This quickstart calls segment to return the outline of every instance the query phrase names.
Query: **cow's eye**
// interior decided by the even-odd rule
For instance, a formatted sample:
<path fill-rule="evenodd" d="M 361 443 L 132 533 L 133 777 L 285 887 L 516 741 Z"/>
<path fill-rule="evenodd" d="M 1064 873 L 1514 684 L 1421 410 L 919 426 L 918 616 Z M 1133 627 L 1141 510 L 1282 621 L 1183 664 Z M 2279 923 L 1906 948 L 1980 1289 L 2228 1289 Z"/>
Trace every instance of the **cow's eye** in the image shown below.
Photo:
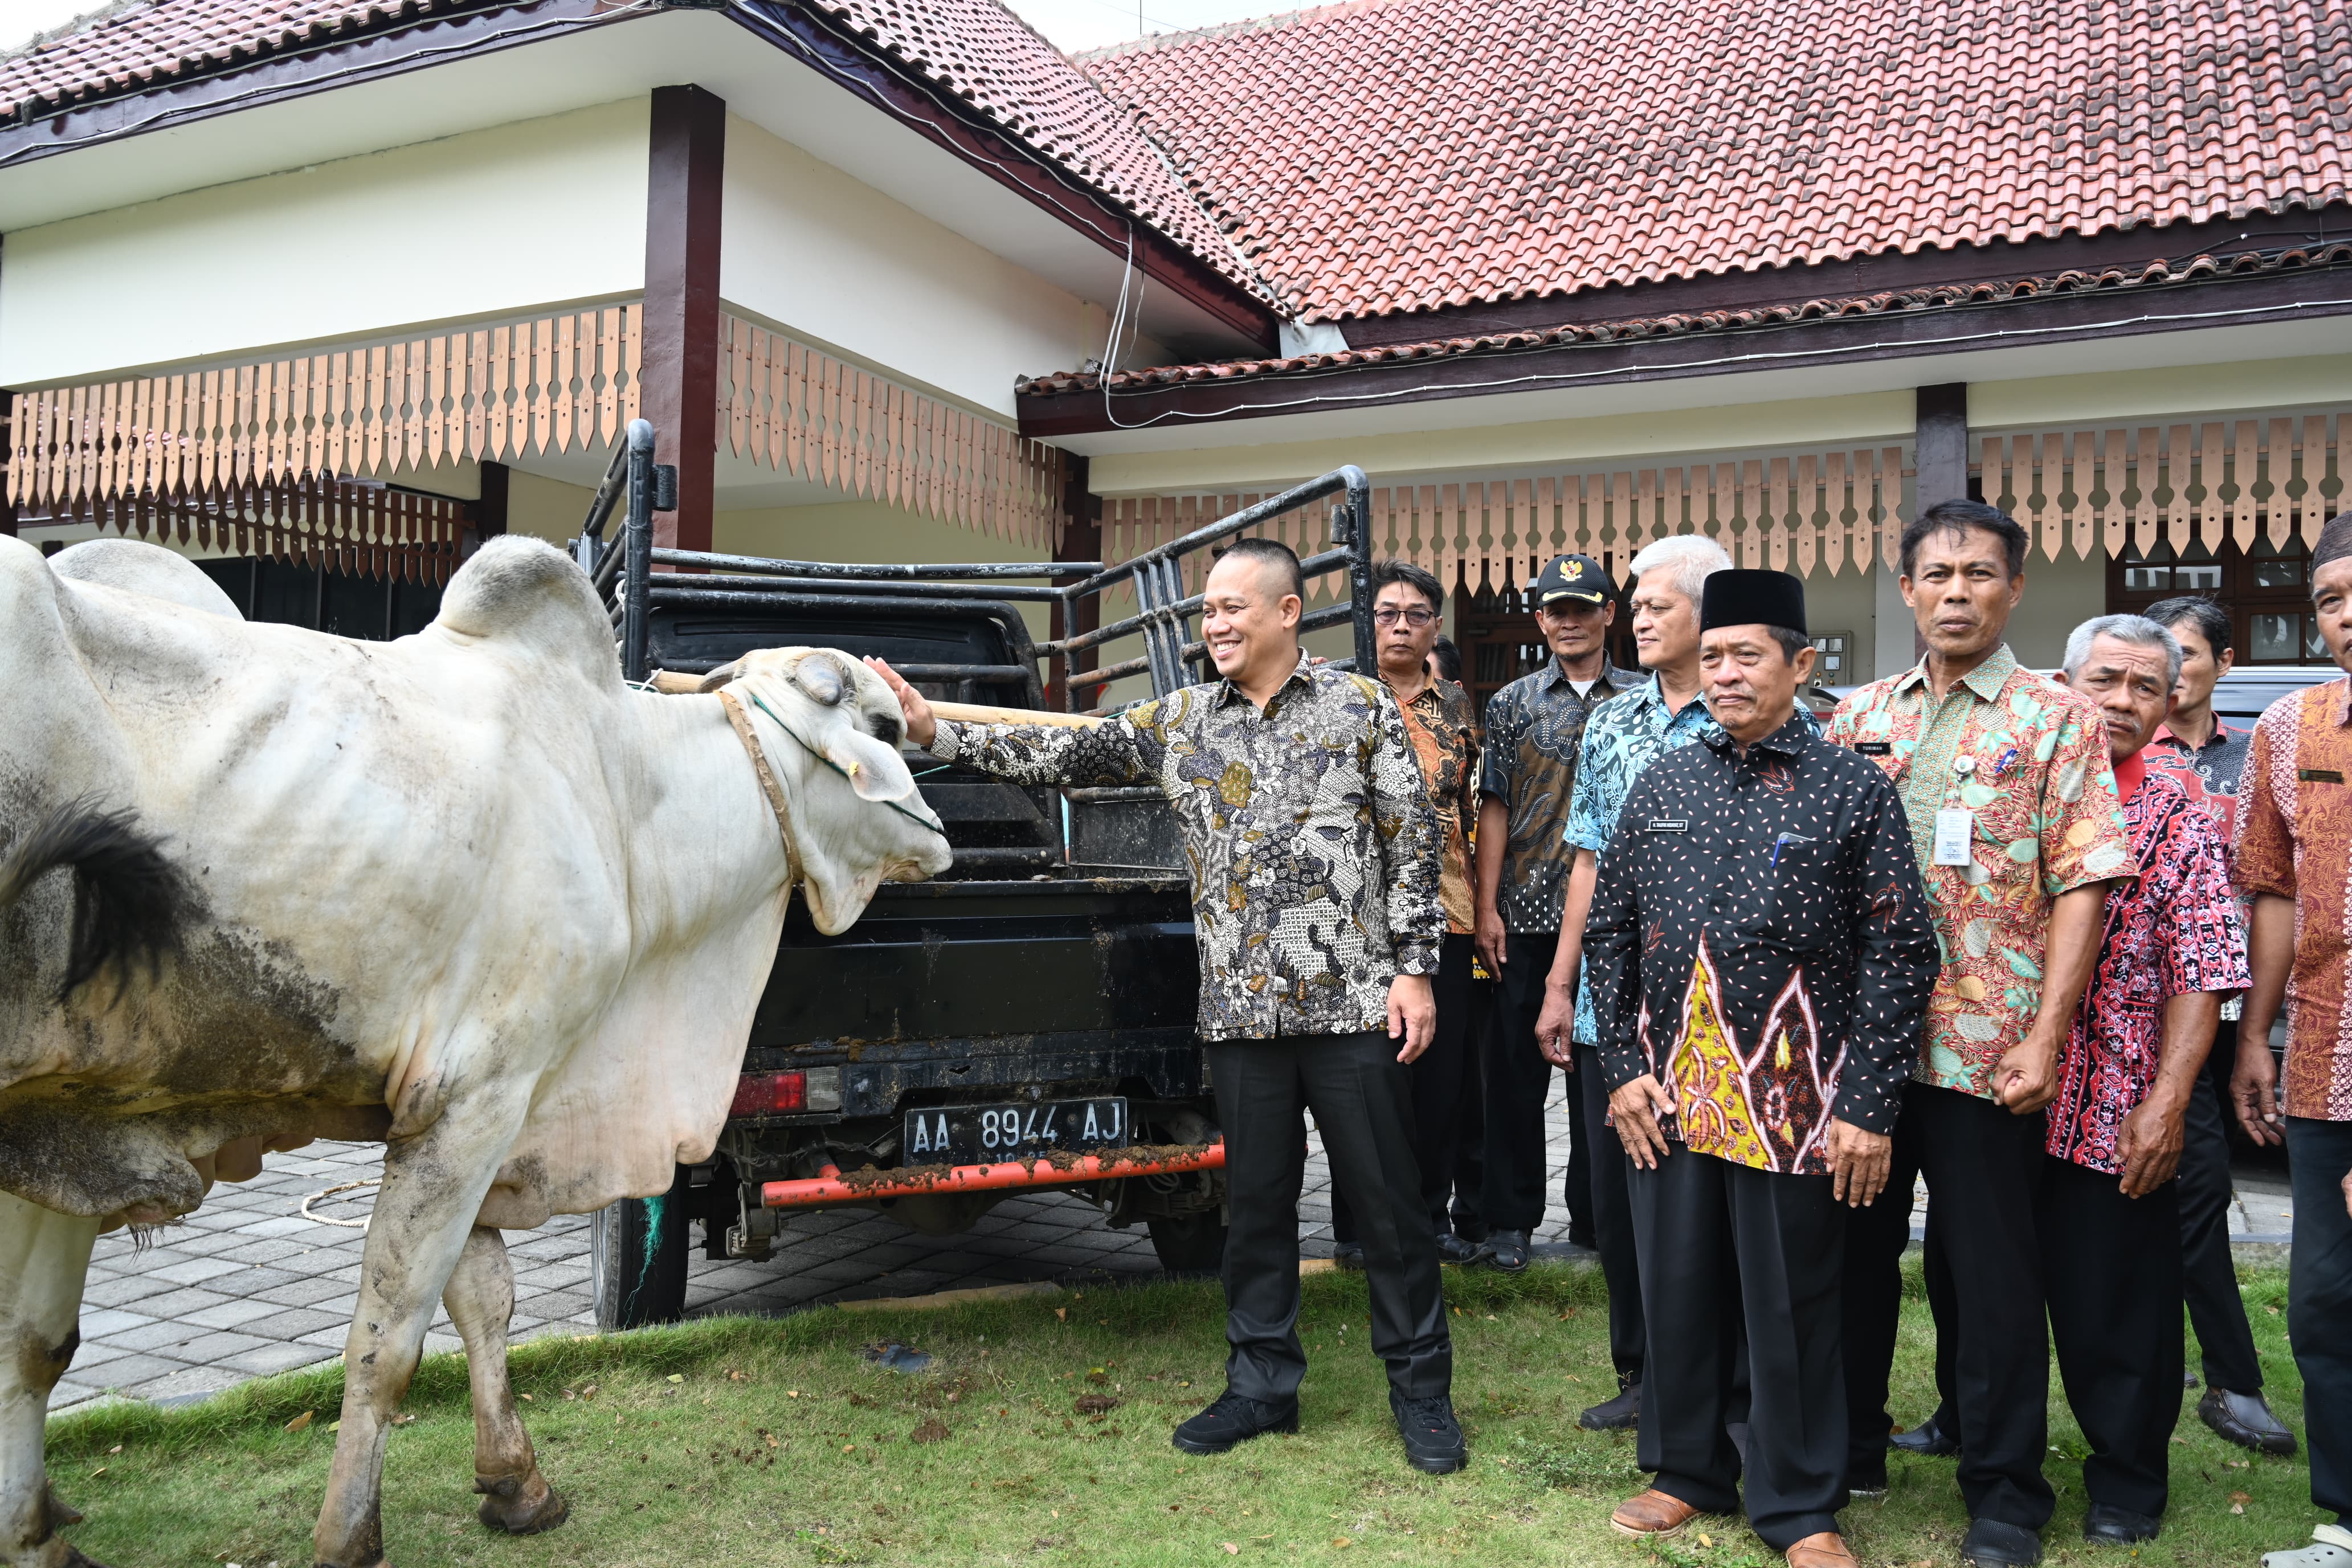
<path fill-rule="evenodd" d="M 880 713 L 868 713 L 867 723 L 870 731 L 877 739 L 896 747 L 900 742 L 902 731 L 901 720 L 898 716 Z"/>

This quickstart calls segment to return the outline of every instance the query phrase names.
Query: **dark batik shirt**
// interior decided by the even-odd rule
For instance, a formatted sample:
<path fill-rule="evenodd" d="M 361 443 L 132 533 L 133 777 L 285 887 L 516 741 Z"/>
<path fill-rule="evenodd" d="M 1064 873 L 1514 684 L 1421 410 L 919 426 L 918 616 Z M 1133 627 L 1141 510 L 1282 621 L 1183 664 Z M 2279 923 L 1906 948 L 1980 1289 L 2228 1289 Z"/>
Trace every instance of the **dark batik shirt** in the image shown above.
<path fill-rule="evenodd" d="M 1825 742 L 1795 718 L 1742 755 L 1720 729 L 1650 763 L 1631 789 L 1615 833 L 1602 853 L 1585 950 L 1605 1079 L 1612 1090 L 1650 1072 L 1667 1087 L 1677 1108 L 1668 1133 L 1693 1151 L 1768 1172 L 1815 1174 L 1827 1170 L 1828 1123 L 1833 1116 L 1866 1131 L 1891 1133 L 1938 964 L 1936 935 L 1896 789 L 1871 763 Z"/>
<path fill-rule="evenodd" d="M 1382 682 L 1303 660 L 1262 713 L 1226 680 L 1200 685 L 1135 704 L 1093 727 L 939 722 L 932 752 L 1018 783 L 1089 786 L 1156 784 L 1173 805 L 1190 865 L 1202 975 L 1201 1037 L 1212 1040 L 1351 1033 L 1387 1026 L 1387 990 L 1396 973 L 1434 975 L 1446 923 L 1439 901 L 1441 850 L 1434 815 L 1398 707 Z"/>
<path fill-rule="evenodd" d="M 2253 731 L 2218 721 L 2205 745 L 2193 749 L 2168 726 L 2160 725 L 2141 755 L 2150 768 L 2165 772 L 2179 784 L 2190 801 L 2211 818 L 2225 847 L 2233 836 L 2236 797 Z"/>
<path fill-rule="evenodd" d="M 2245 938 L 2220 839 L 2208 816 L 2168 773 L 2149 765 L 2133 788 L 2129 763 L 2116 770 L 2125 795 L 2123 810 L 2141 876 L 2111 887 L 2105 899 L 2103 945 L 2060 1060 L 2058 1094 L 2048 1113 L 2047 1153 L 2101 1173 L 2120 1173 L 2117 1141 L 2124 1119 L 2146 1100 L 2161 1062 L 2164 1005 L 2171 996 L 2201 992 L 2233 993 L 2249 984 Z"/>
<path fill-rule="evenodd" d="M 1509 816 L 1496 903 L 1507 930 L 1514 933 L 1556 932 L 1562 922 L 1567 877 L 1573 852 L 1563 837 L 1585 722 L 1597 704 L 1637 685 L 1643 678 L 1606 663 L 1588 695 L 1580 697 L 1554 658 L 1538 670 L 1502 688 L 1488 700 L 1480 790 L 1503 801 Z"/>

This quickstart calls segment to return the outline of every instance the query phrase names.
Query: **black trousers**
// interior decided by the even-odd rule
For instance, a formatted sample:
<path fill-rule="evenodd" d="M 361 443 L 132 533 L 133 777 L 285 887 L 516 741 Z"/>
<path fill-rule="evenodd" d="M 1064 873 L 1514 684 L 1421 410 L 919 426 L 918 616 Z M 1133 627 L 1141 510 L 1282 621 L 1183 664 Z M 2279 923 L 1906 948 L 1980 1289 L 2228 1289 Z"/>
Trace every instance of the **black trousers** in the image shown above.
<path fill-rule="evenodd" d="M 1305 1162 L 1304 1110 L 1312 1109 L 1338 1192 L 1347 1194 L 1361 1231 L 1370 1289 L 1372 1349 L 1386 1363 L 1391 1385 L 1409 1398 L 1448 1393 L 1452 1361 L 1435 1245 L 1413 1152 L 1414 1123 L 1411 1075 L 1383 1030 L 1355 1034 L 1210 1043 L 1205 1051 L 1226 1146 L 1229 1226 L 1222 1273 L 1228 1307 L 1228 1384 L 1235 1393 L 1277 1405 L 1294 1401 L 1307 1364 L 1295 1328 L 1299 1304 L 1297 1210 Z"/>
<path fill-rule="evenodd" d="M 1845 1363 L 1854 1475 L 1884 1463 L 1883 1441 L 1890 1424 L 1885 1406 L 1900 1306 L 1900 1258 L 1908 1237 L 1909 1173 L 1924 1173 L 1932 1196 L 1928 1247 L 1931 1298 L 1939 1252 L 1950 1289 L 1948 1315 L 1939 1325 L 1939 1368 L 1948 1364 L 1955 1434 L 1963 1447 L 1957 1476 L 1970 1515 L 2039 1531 L 2053 1511 L 2054 1495 L 2040 1468 L 2046 1444 L 2049 1340 L 2036 1222 L 2047 1125 L 2043 1114 L 2017 1117 L 1992 1100 L 1914 1083 L 1907 1086 L 1895 1137 L 1894 1177 L 1877 1203 L 1848 1215 Z"/>
<path fill-rule="evenodd" d="M 1610 1346 L 1613 1367 L 1622 1384 L 1640 1383 L 1643 1377 L 1646 1330 L 1641 1295 L 1641 1274 L 1629 1188 L 1632 1162 L 1607 1121 L 1609 1097 L 1596 1047 L 1579 1045 L 1573 1050 L 1579 1066 L 1571 1085 L 1583 1100 L 1584 1122 L 1594 1139 L 1591 1155 L 1592 1229 L 1610 1300 Z M 1745 1419 L 1744 1412 L 1735 1413 L 1734 1419 Z"/>
<path fill-rule="evenodd" d="M 2259 1393 L 2264 1384 L 2237 1280 L 2227 1223 L 2233 1191 L 2227 1130 L 2228 1079 L 2235 1059 L 2237 1024 L 2227 1020 L 2220 1027 L 2203 1075 L 2192 1088 L 2186 1121 L 2184 1148 L 2177 1177 L 2187 1309 L 2202 1356 L 2202 1376 L 2209 1386 L 2246 1394 Z"/>
<path fill-rule="evenodd" d="M 2082 1467 L 2089 1501 L 2161 1518 L 2168 1497 L 2168 1446 L 2181 1406 L 2183 1352 L 2180 1327 L 2184 1300 L 2178 1181 L 2137 1199 L 2123 1196 L 2119 1177 L 2053 1158 L 2046 1165 L 2037 1221 L 2053 1342 L 2067 1400 L 2092 1451 Z"/>
<path fill-rule="evenodd" d="M 2287 1117 L 2284 1123 L 2294 1205 L 2288 1312 L 2289 1338 L 2304 1384 L 2305 1430 L 2314 1503 L 2352 1528 L 2352 1222 L 2342 1184 L 2352 1165 L 2352 1122 Z"/>
<path fill-rule="evenodd" d="M 1557 948 L 1558 933 L 1507 934 L 1504 972 L 1497 979 L 1497 1016 L 1484 1063 L 1486 1132 L 1484 1217 L 1491 1230 L 1533 1231 L 1541 1222 L 1545 1206 L 1548 1163 L 1544 1109 L 1554 1068 L 1536 1047 L 1535 1027 L 1544 1000 L 1545 982 Z M 1591 1147 L 1582 1093 L 1567 1095 L 1570 1139 L 1562 1193 L 1571 1243 L 1592 1246 Z"/>
<path fill-rule="evenodd" d="M 1656 1471 L 1656 1489 L 1707 1511 L 1732 1512 L 1741 1505 L 1742 1462 L 1725 1427 L 1732 1414 L 1738 1339 L 1743 1325 L 1748 1349 L 1750 1388 L 1744 1502 L 1754 1532 L 1775 1551 L 1836 1526 L 1835 1514 L 1846 1503 L 1846 1405 L 1840 1345 L 1840 1282 L 1846 1229 L 1828 1176 L 1777 1175 L 1676 1147 L 1653 1170 L 1633 1169 L 1628 1177 L 1647 1322 L 1669 1352 L 1651 1361 L 1643 1383 L 1637 1453 L 1641 1468 Z"/>
<path fill-rule="evenodd" d="M 1447 1205 L 1454 1182 L 1463 1130 L 1463 1107 L 1479 1091 L 1472 1023 L 1473 939 L 1467 934 L 1449 934 L 1444 939 L 1439 973 L 1434 979 L 1435 1029 L 1431 1047 L 1409 1067 L 1415 1127 L 1413 1151 L 1420 1175 L 1420 1187 L 1434 1233 L 1443 1234 L 1449 1226 Z M 1354 1216 L 1344 1194 L 1335 1187 L 1332 1196 L 1332 1227 L 1335 1238 L 1345 1245 L 1358 1239 Z"/>

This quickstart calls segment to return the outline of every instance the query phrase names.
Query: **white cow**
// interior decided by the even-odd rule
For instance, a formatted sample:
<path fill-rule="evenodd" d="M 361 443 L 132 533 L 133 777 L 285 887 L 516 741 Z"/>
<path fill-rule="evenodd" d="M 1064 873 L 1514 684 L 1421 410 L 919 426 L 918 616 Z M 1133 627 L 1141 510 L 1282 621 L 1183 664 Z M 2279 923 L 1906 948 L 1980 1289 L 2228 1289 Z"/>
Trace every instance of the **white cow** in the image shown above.
<path fill-rule="evenodd" d="M 512 1279 L 499 1232 L 668 1188 L 675 1163 L 706 1158 L 722 1124 L 794 884 L 825 932 L 847 928 L 881 882 L 944 870 L 949 848 L 898 754 L 899 706 L 876 676 L 835 652 L 783 648 L 747 656 L 733 684 L 777 788 L 775 811 L 718 696 L 652 696 L 622 684 L 607 617 L 572 562 L 536 541 L 494 540 L 456 574 L 432 627 L 388 645 L 244 621 L 196 568 L 164 551 L 115 541 L 43 557 L 0 536 L 0 1564 L 46 1568 L 85 1561 L 56 1531 L 77 1517 L 49 1491 L 41 1458 L 46 1397 L 72 1358 L 84 1269 L 97 1234 L 193 1210 L 211 1180 L 252 1174 L 263 1151 L 322 1135 L 387 1142 L 346 1362 L 346 1395 L 315 1557 L 341 1568 L 380 1563 L 379 1491 L 383 1439 L 439 1299 L 466 1342 L 478 1415 L 477 1472 L 485 1521 L 520 1533 L 562 1521 L 507 1389 L 504 1352 Z"/>

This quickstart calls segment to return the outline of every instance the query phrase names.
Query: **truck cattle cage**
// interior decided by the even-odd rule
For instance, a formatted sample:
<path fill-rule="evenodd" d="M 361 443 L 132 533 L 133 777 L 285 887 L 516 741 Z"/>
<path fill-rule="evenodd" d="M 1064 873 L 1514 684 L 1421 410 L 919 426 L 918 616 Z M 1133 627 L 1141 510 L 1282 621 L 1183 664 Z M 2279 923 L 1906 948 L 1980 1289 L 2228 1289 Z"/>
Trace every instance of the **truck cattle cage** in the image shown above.
<path fill-rule="evenodd" d="M 597 1215 L 593 1257 L 598 1321 L 612 1329 L 682 1315 L 690 1230 L 698 1226 L 707 1257 L 793 1260 L 793 1211 L 862 1206 L 932 1235 L 966 1229 L 997 1203 L 1044 1187 L 1076 1193 L 1116 1227 L 1145 1223 L 1162 1264 L 1174 1272 L 1213 1271 L 1223 1250 L 1223 1150 L 1196 1030 L 1198 973 L 1189 885 L 1172 814 L 1155 787 L 1033 789 L 924 756 L 911 759 L 923 796 L 946 826 L 955 865 L 930 882 L 885 885 L 855 927 L 827 938 L 794 906 L 750 1036 L 736 1099 L 712 1159 L 679 1171 L 668 1194 L 618 1203 Z M 949 714 L 1021 711 L 1063 724 L 1111 711 L 1110 689 L 1130 680 L 1163 696 L 1211 674 L 1186 562 L 1273 520 L 1329 500 L 1329 546 L 1302 559 L 1309 579 L 1337 574 L 1342 592 L 1302 618 L 1302 630 L 1349 627 L 1354 668 L 1373 668 L 1368 480 L 1346 467 L 1121 561 L 861 564 L 657 548 L 653 515 L 675 505 L 675 476 L 655 462 L 652 426 L 635 420 L 598 490 L 573 552 L 607 607 L 626 678 L 672 691 L 758 647 L 818 646 L 883 658 Z M 1133 612 L 1107 619 L 1106 595 L 1132 588 Z M 1024 612 L 1054 609 L 1054 636 L 1038 637 Z"/>

